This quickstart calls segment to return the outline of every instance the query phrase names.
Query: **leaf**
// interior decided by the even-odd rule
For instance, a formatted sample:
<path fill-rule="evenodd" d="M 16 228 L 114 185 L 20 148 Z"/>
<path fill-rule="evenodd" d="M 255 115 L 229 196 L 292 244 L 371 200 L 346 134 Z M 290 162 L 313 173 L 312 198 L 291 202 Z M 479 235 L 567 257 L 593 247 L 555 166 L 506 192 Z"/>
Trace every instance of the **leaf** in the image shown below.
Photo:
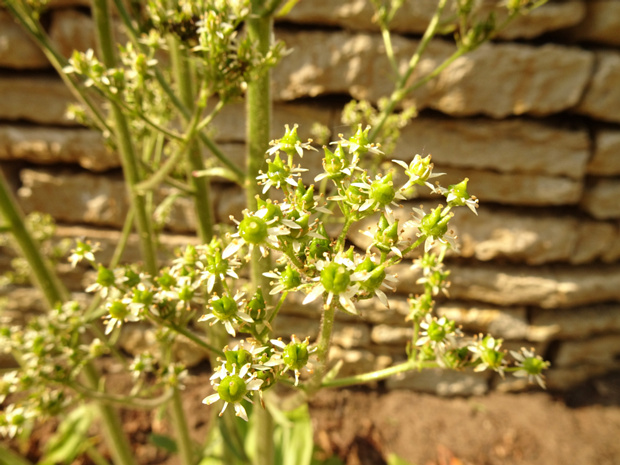
<path fill-rule="evenodd" d="M 0 446 L 0 465 L 32 465 L 32 463 L 20 455 L 1 445 Z"/>
<path fill-rule="evenodd" d="M 412 464 L 404 459 L 393 453 L 390 453 L 387 458 L 387 465 L 412 465 Z"/>
<path fill-rule="evenodd" d="M 179 450 L 176 443 L 175 440 L 168 436 L 159 434 L 151 433 L 148 437 L 149 442 L 159 448 L 170 453 L 175 453 Z"/>
<path fill-rule="evenodd" d="M 70 463 L 88 447 L 88 430 L 95 416 L 95 410 L 93 406 L 89 405 L 85 405 L 77 408 L 69 413 L 67 417 L 61 422 L 56 432 L 47 443 L 45 449 L 45 453 L 37 465 L 54 465 L 60 463 Z"/>
<path fill-rule="evenodd" d="M 294 410 L 282 412 L 286 421 L 277 420 L 274 432 L 276 463 L 283 465 L 293 464 L 300 465 L 311 465 L 314 446 L 313 441 L 313 433 L 311 421 L 307 404 L 304 404 Z"/>

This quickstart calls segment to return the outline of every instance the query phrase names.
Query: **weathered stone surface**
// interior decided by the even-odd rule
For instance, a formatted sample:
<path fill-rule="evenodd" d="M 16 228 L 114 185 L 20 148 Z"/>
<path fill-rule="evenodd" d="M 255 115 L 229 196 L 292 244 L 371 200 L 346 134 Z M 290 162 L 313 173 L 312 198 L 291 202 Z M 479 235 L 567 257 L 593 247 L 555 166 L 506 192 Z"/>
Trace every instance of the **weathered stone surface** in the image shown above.
<path fill-rule="evenodd" d="M 373 19 L 374 11 L 370 2 L 363 0 L 351 0 L 341 1 L 335 4 L 329 0 L 306 0 L 298 3 L 284 19 L 288 21 L 304 24 L 313 24 L 338 26 L 354 30 L 379 30 Z M 550 3 L 529 13 L 513 22 L 509 27 L 500 32 L 499 37 L 506 39 L 523 38 L 532 38 L 546 32 L 571 26 L 580 22 L 585 14 L 585 10 L 582 1 L 573 1 L 558 3 Z M 435 11 L 437 4 L 436 0 L 418 0 L 414 2 L 405 2 L 391 24 L 392 31 L 406 33 L 423 33 Z M 496 8 L 498 23 L 503 21 L 506 15 L 504 8 Z M 454 13 L 454 5 L 447 5 L 444 16 L 445 20 Z M 488 14 L 489 8 L 485 8 L 478 13 L 481 18 Z M 487 6 L 489 2 L 485 2 L 482 7 Z"/>
<path fill-rule="evenodd" d="M 290 128 L 295 124 L 299 124 L 298 133 L 299 137 L 304 141 L 312 136 L 311 129 L 313 124 L 317 122 L 330 127 L 334 124 L 337 112 L 334 107 L 305 103 L 280 103 L 274 104 L 273 113 L 273 120 L 271 126 L 271 139 L 281 138 L 285 131 L 284 125 L 288 124 Z M 226 105 L 214 119 L 210 128 L 214 130 L 214 140 L 221 142 L 246 142 L 245 117 L 245 106 L 241 104 Z"/>
<path fill-rule="evenodd" d="M 523 266 L 506 266 L 486 264 L 479 264 L 472 266 L 450 264 L 451 278 L 450 296 L 455 299 L 475 301 L 504 306 L 517 306 L 530 305 L 545 308 L 564 308 L 611 301 L 620 299 L 620 267 L 614 265 L 530 268 Z M 399 276 L 398 293 L 419 292 L 418 286 L 411 286 L 418 278 L 419 272 L 403 264 L 394 267 Z"/>
<path fill-rule="evenodd" d="M 587 173 L 600 176 L 609 176 L 620 175 L 620 131 L 608 129 L 602 129 L 595 132 L 594 154 L 587 166 Z"/>
<path fill-rule="evenodd" d="M 605 366 L 606 365 L 597 365 L 589 363 L 577 366 L 572 366 L 564 368 L 556 367 L 552 366 L 545 374 L 547 388 L 551 390 L 567 390 L 595 377 L 611 372 L 620 368 L 620 363 L 616 363 Z"/>
<path fill-rule="evenodd" d="M 586 10 L 585 19 L 569 32 L 578 40 L 595 42 L 612 45 L 620 45 L 620 37 L 617 32 L 620 28 L 620 5 L 617 1 L 601 0 L 589 0 L 585 2 Z"/>
<path fill-rule="evenodd" d="M 0 73 L 0 95 L 2 95 L 2 101 L 0 105 L 0 119 L 9 120 L 24 120 L 42 124 L 57 125 L 73 125 L 76 123 L 66 117 L 67 105 L 73 101 L 71 94 L 60 79 L 52 76 L 27 74 L 21 75 L 4 75 Z"/>
<path fill-rule="evenodd" d="M 374 344 L 381 345 L 400 345 L 404 347 L 405 344 L 411 340 L 413 333 L 412 327 L 396 327 L 385 324 L 380 324 L 373 327 L 371 331 L 371 339 Z"/>
<path fill-rule="evenodd" d="M 497 121 L 485 118 L 453 119 L 421 116 L 410 121 L 401 132 L 401 136 L 393 157 L 409 161 L 418 153 L 424 156 L 430 153 L 434 163 L 440 166 L 491 170 L 501 173 L 522 173 L 573 178 L 580 179 L 584 176 L 590 149 L 589 137 L 586 128 L 571 130 L 523 118 Z"/>
<path fill-rule="evenodd" d="M 544 340 L 549 338 L 560 339 L 568 339 L 585 338 L 604 333 L 620 333 L 620 304 L 606 304 L 567 309 L 547 310 L 536 310 L 532 313 L 528 339 L 533 340 Z"/>
<path fill-rule="evenodd" d="M 524 339 L 527 337 L 528 325 L 526 309 L 523 307 L 505 308 L 473 306 L 470 303 L 449 301 L 439 305 L 436 313 L 440 316 L 444 316 L 454 321 L 466 331 L 469 333 L 489 333 L 496 337 L 502 338 L 506 340 Z"/>
<path fill-rule="evenodd" d="M 592 180 L 591 184 L 585 189 L 583 198 L 580 205 L 582 209 L 597 219 L 605 219 L 620 218 L 620 182 L 620 178 L 599 178 Z"/>
<path fill-rule="evenodd" d="M 382 362 L 377 358 L 373 352 L 368 350 L 348 349 L 343 349 L 337 346 L 332 346 L 332 350 L 330 352 L 330 361 L 335 362 L 342 361 L 342 365 L 338 373 L 338 377 L 344 377 L 356 375 L 372 371 L 383 367 L 377 365 Z"/>
<path fill-rule="evenodd" d="M 21 173 L 23 186 L 17 191 L 20 202 L 26 211 L 38 211 L 51 214 L 58 222 L 90 224 L 100 226 L 110 226 L 121 228 L 128 210 L 128 201 L 125 184 L 119 175 L 100 176 L 85 172 L 74 173 L 66 171 L 41 169 L 37 170 L 24 169 Z M 192 203 L 188 198 L 180 197 L 175 200 L 166 224 L 172 232 L 188 232 L 194 230 L 196 222 Z M 164 189 L 159 192 L 160 197 L 155 201 L 162 201 L 170 192 Z"/>
<path fill-rule="evenodd" d="M 426 86 L 413 92 L 409 101 L 419 108 L 432 108 L 451 115 L 487 114 L 496 118 L 523 114 L 544 115 L 568 109 L 578 102 L 588 81 L 593 60 L 592 54 L 583 50 L 548 44 L 538 47 L 516 44 L 486 44 L 474 52 L 458 59 Z M 336 93 L 350 93 L 354 98 L 375 101 L 391 92 L 393 86 L 389 72 L 390 67 L 381 50 L 381 39 L 375 35 L 338 32 L 303 32 L 279 34 L 291 48 L 305 51 L 286 57 L 274 73 L 275 95 L 284 100 Z M 412 80 L 418 79 L 436 67 L 454 51 L 454 45 L 438 41 L 431 43 Z M 408 61 L 417 44 L 413 41 L 396 37 L 393 44 L 400 64 Z"/>
<path fill-rule="evenodd" d="M 596 53 L 596 66 L 588 87 L 582 100 L 576 109 L 580 113 L 602 120 L 616 122 L 620 122 L 620 88 L 617 84 L 620 79 L 620 53 L 616 51 L 600 51 Z"/>
<path fill-rule="evenodd" d="M 444 370 L 424 370 L 421 372 L 410 372 L 403 376 L 389 378 L 386 382 L 387 389 L 410 389 L 416 391 L 433 393 L 442 396 L 460 396 L 483 395 L 488 391 L 489 385 L 489 373 L 460 372 Z"/>
<path fill-rule="evenodd" d="M 559 347 L 557 355 L 554 360 L 554 365 L 560 368 L 565 367 L 583 364 L 588 364 L 604 366 L 612 366 L 620 353 L 620 334 L 609 334 L 611 335 L 601 336 L 585 340 L 563 342 Z"/>
<path fill-rule="evenodd" d="M 15 69 L 39 69 L 49 67 L 49 62 L 43 53 L 39 48 L 29 37 L 26 33 L 13 19 L 8 12 L 0 9 L 0 67 Z"/>
<path fill-rule="evenodd" d="M 95 131 L 78 129 L 66 129 L 11 125 L 0 126 L 0 160 L 22 160 L 37 164 L 78 164 L 84 168 L 93 171 L 103 171 L 120 166 L 120 162 L 116 153 L 106 150 L 101 135 Z"/>

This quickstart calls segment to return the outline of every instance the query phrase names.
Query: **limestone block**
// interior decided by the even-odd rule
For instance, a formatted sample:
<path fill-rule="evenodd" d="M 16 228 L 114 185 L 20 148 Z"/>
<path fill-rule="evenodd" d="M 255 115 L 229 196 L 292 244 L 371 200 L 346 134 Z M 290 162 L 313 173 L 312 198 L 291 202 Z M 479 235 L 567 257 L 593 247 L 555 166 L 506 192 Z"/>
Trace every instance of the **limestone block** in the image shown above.
<path fill-rule="evenodd" d="M 288 124 L 290 128 L 295 124 L 299 124 L 298 133 L 300 138 L 304 141 L 312 137 L 311 129 L 314 122 L 318 122 L 331 128 L 336 117 L 336 112 L 331 106 L 303 103 L 280 103 L 275 104 L 273 110 L 273 120 L 271 126 L 271 138 L 275 139 L 283 137 L 285 130 L 284 125 Z M 214 140 L 221 142 L 245 142 L 246 138 L 245 123 L 245 106 L 241 104 L 232 104 L 225 106 L 214 119 L 210 127 L 214 132 Z"/>
<path fill-rule="evenodd" d="M 607 0 L 590 0 L 585 2 L 586 12 L 584 20 L 569 31 L 577 40 L 594 42 L 612 45 L 620 45 L 620 36 L 617 34 L 620 27 L 620 3 Z"/>
<path fill-rule="evenodd" d="M 437 307 L 437 314 L 454 321 L 468 333 L 489 333 L 496 337 L 502 338 L 506 340 L 525 339 L 527 335 L 528 327 L 527 315 L 525 307 L 503 308 L 476 306 L 469 303 L 450 301 L 442 303 Z"/>
<path fill-rule="evenodd" d="M 343 361 L 339 371 L 337 377 L 344 377 L 356 375 L 372 371 L 383 367 L 377 366 L 380 362 L 373 352 L 366 350 L 346 349 L 336 346 L 332 346 L 329 356 L 331 361 L 334 362 Z"/>
<path fill-rule="evenodd" d="M 116 153 L 106 150 L 101 135 L 96 131 L 81 129 L 53 128 L 11 125 L 1 125 L 0 130 L 0 160 L 22 160 L 37 164 L 78 164 L 84 168 L 93 171 L 103 171 L 120 166 L 120 161 Z"/>
<path fill-rule="evenodd" d="M 620 299 L 620 267 L 613 265 L 564 266 L 533 268 L 532 267 L 482 264 L 463 265 L 449 264 L 451 284 L 450 291 L 451 298 L 461 300 L 470 300 L 504 306 L 519 306 L 528 305 L 546 308 L 564 308 L 611 301 Z M 419 272 L 404 264 L 395 265 L 399 278 L 397 292 L 407 294 L 414 292 L 416 288 L 411 285 L 419 278 Z"/>
<path fill-rule="evenodd" d="M 381 346 L 384 345 L 399 345 L 404 346 L 408 342 L 410 342 L 413 334 L 413 329 L 410 327 L 396 327 L 385 324 L 380 324 L 373 327 L 371 331 L 371 339 L 373 343 Z"/>
<path fill-rule="evenodd" d="M 374 11 L 370 2 L 363 0 L 348 0 L 335 3 L 329 0 L 307 0 L 298 3 L 284 19 L 292 22 L 304 24 L 314 24 L 337 26 L 353 30 L 379 30 L 373 19 Z M 583 3 L 579 1 L 557 3 L 550 3 L 541 8 L 534 10 L 527 15 L 519 18 L 500 33 L 499 37 L 506 39 L 523 38 L 532 38 L 546 32 L 571 26 L 580 22 L 585 14 Z M 437 0 L 418 0 L 414 2 L 404 2 L 390 26 L 396 32 L 412 34 L 420 34 L 424 31 L 434 13 L 437 4 Z M 503 21 L 506 16 L 504 8 L 495 8 L 497 15 L 498 23 Z M 486 2 L 478 13 L 477 17 L 484 18 L 490 9 L 485 7 L 490 2 Z M 454 4 L 449 4 L 443 16 L 445 21 L 454 11 Z M 493 6 L 498 6 L 496 1 Z"/>
<path fill-rule="evenodd" d="M 614 122 L 620 122 L 620 88 L 617 84 L 620 80 L 620 52 L 616 51 L 600 51 L 596 53 L 596 64 L 593 75 L 583 98 L 575 111 L 598 119 Z"/>
<path fill-rule="evenodd" d="M 479 373 L 468 371 L 461 372 L 435 369 L 437 370 L 424 370 L 420 372 L 411 372 L 402 376 L 389 378 L 386 382 L 386 387 L 391 390 L 394 389 L 408 389 L 416 391 L 432 393 L 442 396 L 460 396 L 483 395 L 488 391 L 490 374 L 485 372 Z"/>
<path fill-rule="evenodd" d="M 595 132 L 594 154 L 587 166 L 587 170 L 588 174 L 600 176 L 609 176 L 620 175 L 620 131 L 608 129 L 602 129 Z"/>
<path fill-rule="evenodd" d="M 551 390 L 567 390 L 585 382 L 588 380 L 620 368 L 620 362 L 615 364 L 601 365 L 589 363 L 576 366 L 572 366 L 563 368 L 553 366 L 545 372 L 547 388 Z"/>
<path fill-rule="evenodd" d="M 278 316 L 275 336 L 280 337 L 287 343 L 291 340 L 291 336 L 294 335 L 303 340 L 307 337 L 309 337 L 313 340 L 315 339 L 318 333 L 318 320 L 314 320 L 307 318 L 282 314 Z"/>
<path fill-rule="evenodd" d="M 561 343 L 554 361 L 554 365 L 560 368 L 583 364 L 587 364 L 607 366 L 613 366 L 620 352 L 620 334 L 616 333 L 589 339 L 576 341 L 568 341 Z"/>
<path fill-rule="evenodd" d="M 594 305 L 568 309 L 543 310 L 537 309 L 533 311 L 531 318 L 531 325 L 528 338 L 532 340 L 542 340 L 551 336 L 555 339 L 574 339 L 591 337 L 595 335 L 613 332 L 620 333 L 620 304 L 604 304 L 602 305 Z"/>
<path fill-rule="evenodd" d="M 580 205 L 582 209 L 597 219 L 605 219 L 620 218 L 620 203 L 618 200 L 620 197 L 620 178 L 599 178 L 593 180 L 589 186 L 585 189 L 583 198 Z"/>
<path fill-rule="evenodd" d="M 48 61 L 44 54 L 36 44 L 30 38 L 27 34 L 13 19 L 7 11 L 0 10 L 0 67 L 15 69 L 39 69 L 46 68 L 50 66 Z"/>
<path fill-rule="evenodd" d="M 333 342 L 345 349 L 357 348 L 367 346 L 370 344 L 371 341 L 369 325 L 359 322 L 353 323 L 349 322 L 345 323 L 341 321 L 336 321 L 333 336 Z M 310 323 L 317 326 L 317 320 L 311 320 Z"/>
<path fill-rule="evenodd" d="M 593 60 L 592 53 L 578 49 L 549 44 L 537 47 L 520 44 L 486 44 L 474 52 L 456 60 L 433 81 L 412 93 L 406 104 L 415 104 L 419 109 L 430 108 L 452 115 L 486 114 L 497 118 L 523 114 L 544 115 L 566 110 L 578 102 L 588 81 Z M 290 47 L 305 52 L 289 55 L 274 71 L 274 96 L 285 100 L 338 93 L 350 93 L 354 98 L 375 101 L 391 93 L 393 86 L 387 61 L 383 55 L 381 39 L 377 35 L 340 32 L 300 32 L 290 33 L 281 31 L 279 35 Z M 439 41 L 431 43 L 412 79 L 419 79 L 437 66 L 454 51 L 454 45 Z M 403 65 L 408 61 L 417 45 L 416 41 L 395 37 L 393 44 L 398 61 Z"/>
<path fill-rule="evenodd" d="M 470 118 L 466 119 L 427 117 L 421 115 L 409 122 L 402 132 L 393 157 L 409 161 L 418 153 L 423 156 L 431 154 L 434 163 L 441 166 L 489 170 L 504 173 L 523 173 L 580 179 L 584 176 L 590 150 L 589 135 L 585 128 L 570 130 L 524 118 L 497 121 L 485 118 Z"/>
<path fill-rule="evenodd" d="M 66 113 L 67 105 L 74 101 L 69 91 L 60 79 L 52 76 L 27 74 L 21 75 L 13 74 L 9 75 L 0 73 L 0 94 L 2 98 L 0 105 L 0 119 L 7 120 L 24 120 L 42 124 L 59 125 L 75 125 L 75 122 L 67 118 Z"/>
<path fill-rule="evenodd" d="M 508 205 L 543 206 L 572 205 L 578 204 L 582 195 L 583 185 L 582 181 L 564 177 L 560 177 L 514 173 L 497 173 L 493 171 L 448 168 L 444 170 L 439 165 L 436 171 L 448 173 L 440 179 L 440 183 L 446 186 L 462 181 L 465 177 L 469 178 L 470 193 L 479 198 L 482 203 L 490 202 Z"/>
<path fill-rule="evenodd" d="M 48 169 L 31 170 L 27 169 L 21 171 L 22 186 L 18 192 L 18 197 L 23 208 L 27 211 L 38 211 L 51 214 L 58 222 L 79 223 L 120 228 L 124 222 L 128 209 L 128 201 L 124 182 L 119 175 L 98 176 L 87 172 L 74 173 L 67 171 Z M 196 222 L 192 202 L 187 198 L 180 197 L 175 200 L 166 225 L 173 232 L 188 232 L 194 230 Z M 172 192 L 163 188 L 156 201 L 160 202 Z"/>

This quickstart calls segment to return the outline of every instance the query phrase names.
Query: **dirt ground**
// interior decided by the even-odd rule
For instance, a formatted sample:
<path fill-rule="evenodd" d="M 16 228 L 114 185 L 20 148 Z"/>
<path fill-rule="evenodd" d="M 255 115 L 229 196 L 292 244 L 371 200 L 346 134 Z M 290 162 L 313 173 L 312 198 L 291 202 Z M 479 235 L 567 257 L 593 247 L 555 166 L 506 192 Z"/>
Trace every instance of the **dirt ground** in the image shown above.
<path fill-rule="evenodd" d="M 562 395 L 538 391 L 518 394 L 493 393 L 480 397 L 458 398 L 444 398 L 406 391 L 384 392 L 368 389 L 322 391 L 310 405 L 315 431 L 315 441 L 328 456 L 337 455 L 348 465 L 385 465 L 388 454 L 395 453 L 415 465 L 620 465 L 620 372 L 590 382 Z M 175 461 L 149 443 L 148 436 L 153 430 L 154 411 L 123 415 L 124 427 L 130 433 L 140 465 L 174 465 Z M 184 402 L 195 437 L 204 437 L 211 408 L 199 403 L 209 391 L 208 374 L 193 375 L 184 394 Z M 52 426 L 37 429 L 31 444 L 32 459 L 36 457 L 35 448 L 50 434 Z M 72 465 L 87 465 L 86 460 Z"/>

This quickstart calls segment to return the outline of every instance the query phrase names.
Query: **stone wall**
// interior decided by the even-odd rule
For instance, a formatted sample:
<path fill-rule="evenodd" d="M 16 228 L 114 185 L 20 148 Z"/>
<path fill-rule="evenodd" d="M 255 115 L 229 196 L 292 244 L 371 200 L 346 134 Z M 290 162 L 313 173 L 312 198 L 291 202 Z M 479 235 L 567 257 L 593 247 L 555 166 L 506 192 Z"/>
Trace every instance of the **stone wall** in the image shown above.
<path fill-rule="evenodd" d="M 620 62 L 620 2 L 575 0 L 554 1 L 512 25 L 495 41 L 456 61 L 434 81 L 410 97 L 422 113 L 405 128 L 394 155 L 407 161 L 417 154 L 432 154 L 438 170 L 450 172 L 444 183 L 467 175 L 471 192 L 480 198 L 479 219 L 463 213 L 454 219 L 462 244 L 463 258 L 451 258 L 452 282 L 449 299 L 438 310 L 456 320 L 469 332 L 490 331 L 505 340 L 506 347 L 533 346 L 553 362 L 547 381 L 553 389 L 565 389 L 594 376 L 620 368 Z M 0 9 L 0 158 L 24 209 L 51 213 L 59 223 L 58 237 L 88 237 L 108 245 L 115 242 L 127 208 L 117 156 L 106 150 L 98 134 L 73 124 L 64 114 L 71 97 L 40 52 L 5 12 Z M 342 103 L 350 97 L 376 100 L 391 90 L 389 68 L 366 0 L 303 0 L 276 32 L 296 52 L 286 57 L 273 74 L 276 103 L 272 137 L 280 137 L 284 123 L 299 123 L 303 138 L 316 120 L 339 132 Z M 412 331 L 404 323 L 407 295 L 416 291 L 414 273 L 404 264 L 399 269 L 400 284 L 390 311 L 367 306 L 361 319 L 341 318 L 334 343 L 347 362 L 345 372 L 353 372 L 403 359 L 403 346 Z M 521 389 L 524 385 L 485 374 L 429 372 L 387 382 L 388 386 L 428 390 L 444 394 L 485 392 L 488 388 Z M 56 1 L 48 19 L 51 38 L 67 56 L 74 46 L 83 50 L 93 46 L 92 24 L 81 0 Z M 396 21 L 395 51 L 404 61 L 411 54 L 436 2 L 432 0 L 409 1 Z M 217 140 L 225 151 L 241 163 L 244 147 L 243 107 L 229 106 L 215 121 Z M 194 219 L 190 203 L 178 200 L 162 242 L 169 247 L 193 241 Z M 284 334 L 307 335 L 315 325 L 314 311 L 291 304 L 278 328 Z M 242 210 L 244 196 L 232 186 L 220 182 L 214 195 L 219 222 Z M 432 44 L 419 69 L 424 72 L 452 51 L 452 43 L 440 40 Z M 24 306 L 37 306 L 28 290 L 18 289 L 12 293 L 7 312 L 16 319 Z M 65 279 L 76 293 L 90 277 L 66 268 Z M 134 349 L 148 342 L 148 335 L 138 332 L 127 336 Z M 351 240 L 363 248 L 365 236 L 353 234 Z"/>

